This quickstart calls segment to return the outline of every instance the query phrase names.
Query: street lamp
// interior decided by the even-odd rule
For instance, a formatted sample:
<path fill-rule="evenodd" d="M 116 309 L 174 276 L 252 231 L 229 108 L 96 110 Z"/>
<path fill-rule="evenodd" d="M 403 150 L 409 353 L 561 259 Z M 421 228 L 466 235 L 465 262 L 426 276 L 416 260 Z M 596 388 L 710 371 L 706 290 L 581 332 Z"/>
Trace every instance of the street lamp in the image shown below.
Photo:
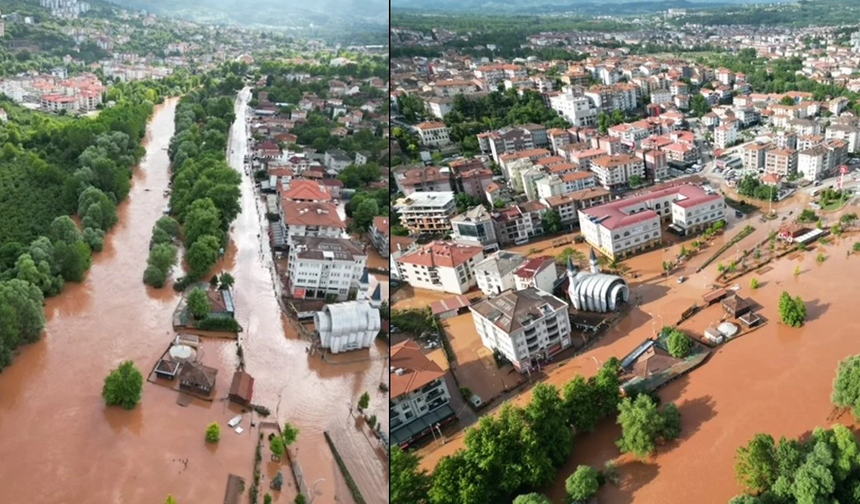
<path fill-rule="evenodd" d="M 316 485 L 321 482 L 326 480 L 324 479 L 326 478 L 318 478 L 320 479 L 316 480 L 312 486 L 311 494 L 312 494 L 309 504 L 311 504 L 314 502 L 316 495 Z"/>

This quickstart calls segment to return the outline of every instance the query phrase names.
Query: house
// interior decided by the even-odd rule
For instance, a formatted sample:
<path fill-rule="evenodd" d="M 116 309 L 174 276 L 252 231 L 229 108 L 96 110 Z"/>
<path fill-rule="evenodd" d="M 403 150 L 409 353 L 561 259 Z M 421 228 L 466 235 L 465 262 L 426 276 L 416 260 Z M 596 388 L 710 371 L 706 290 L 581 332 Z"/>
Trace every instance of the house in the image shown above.
<path fill-rule="evenodd" d="M 453 187 L 451 181 L 451 171 L 450 167 L 421 166 L 417 167 L 395 168 L 395 182 L 398 188 L 405 196 L 409 196 L 417 192 L 438 192 L 453 191 Z"/>
<path fill-rule="evenodd" d="M 474 266 L 484 258 L 482 247 L 456 244 L 448 242 L 436 241 L 401 256 L 396 262 L 403 281 L 415 287 L 458 294 L 463 294 L 476 285 L 476 280 L 473 270 Z"/>
<path fill-rule="evenodd" d="M 456 420 L 456 413 L 449 403 L 451 397 L 445 379 L 445 373 L 440 366 L 426 356 L 419 345 L 410 339 L 391 347 L 390 356 L 390 430 L 391 440 L 403 449 L 428 436 L 434 427 L 441 426 Z"/>
<path fill-rule="evenodd" d="M 326 202 L 302 202 L 286 201 L 282 203 L 282 216 L 281 223 L 283 234 L 286 238 L 286 245 L 292 246 L 296 237 L 320 237 L 339 238 L 343 233 L 347 226 L 338 213 L 338 209 L 334 204 Z"/>
<path fill-rule="evenodd" d="M 422 145 L 433 147 L 443 147 L 451 143 L 449 136 L 449 129 L 445 123 L 441 122 L 425 122 L 419 124 L 415 127 Z"/>
<path fill-rule="evenodd" d="M 783 240 L 789 243 L 794 243 L 799 238 L 808 233 L 810 229 L 802 224 L 794 222 L 782 225 L 779 229 L 778 236 L 782 240 Z"/>
<path fill-rule="evenodd" d="M 523 372 L 539 367 L 541 362 L 547 360 L 571 345 L 569 316 L 567 303 L 549 293 L 533 288 L 522 290 L 509 290 L 471 306 L 475 327 L 485 347 L 491 350 L 497 350 L 509 360 L 518 371 Z"/>
<path fill-rule="evenodd" d="M 514 271 L 526 262 L 525 256 L 514 252 L 502 250 L 494 253 L 486 257 L 480 262 L 474 265 L 473 270 L 477 283 L 478 288 L 487 296 L 491 296 L 499 294 L 504 291 L 514 288 L 515 284 Z"/>
<path fill-rule="evenodd" d="M 287 283 L 290 294 L 296 298 L 312 298 L 321 299 L 329 297 L 339 300 L 346 300 L 351 291 L 358 291 L 359 282 L 367 262 L 367 256 L 360 244 L 348 239 L 322 237 L 298 236 L 293 238 L 293 245 L 290 249 Z"/>
<path fill-rule="evenodd" d="M 390 251 L 390 232 L 389 228 L 390 222 L 389 218 L 384 216 L 375 216 L 369 232 L 371 242 L 382 257 L 389 257 Z"/>
<path fill-rule="evenodd" d="M 629 184 L 632 178 L 637 177 L 641 180 L 645 178 L 645 169 L 643 160 L 634 156 L 626 154 L 620 154 L 616 155 L 597 157 L 591 161 L 591 169 L 597 178 L 600 185 L 609 190 Z"/>
<path fill-rule="evenodd" d="M 745 314 L 751 310 L 751 303 L 740 296 L 732 295 L 722 300 L 721 304 L 726 313 L 732 317 L 737 318 Z"/>
<path fill-rule="evenodd" d="M 168 359 L 160 359 L 156 366 L 154 371 L 157 377 L 169 380 L 174 380 L 181 368 L 182 364 Z"/>
<path fill-rule="evenodd" d="M 332 200 L 332 196 L 325 186 L 316 181 L 304 179 L 292 179 L 281 193 L 281 200 L 293 202 L 328 202 Z"/>
<path fill-rule="evenodd" d="M 339 173 L 352 163 L 352 159 L 345 151 L 338 149 L 331 149 L 326 151 L 324 157 L 324 162 L 327 168 Z"/>
<path fill-rule="evenodd" d="M 442 320 L 456 316 L 461 314 L 468 313 L 470 304 L 470 300 L 464 295 L 458 295 L 456 296 L 436 301 L 431 304 L 431 310 L 432 314 Z"/>
<path fill-rule="evenodd" d="M 357 300 L 325 305 L 322 310 L 314 313 L 314 322 L 316 330 L 319 334 L 321 347 L 329 349 L 333 353 L 337 353 L 370 347 L 382 328 L 379 309 L 373 306 L 369 300 Z"/>
<path fill-rule="evenodd" d="M 215 387 L 218 370 L 214 368 L 209 367 L 197 362 L 190 362 L 183 364 L 179 373 L 180 386 L 180 390 L 209 396 Z"/>
<path fill-rule="evenodd" d="M 210 306 L 210 310 L 209 317 L 235 318 L 235 307 L 232 294 L 229 289 L 207 289 L 207 295 Z"/>
<path fill-rule="evenodd" d="M 556 270 L 555 261 L 553 257 L 543 256 L 530 259 L 514 271 L 513 276 L 516 290 L 524 290 L 530 288 L 535 288 L 548 293 L 552 293 L 556 282 L 559 276 Z"/>
<path fill-rule="evenodd" d="M 260 142 L 255 148 L 254 154 L 256 158 L 265 159 L 272 159 L 279 158 L 282 153 L 281 149 L 279 145 L 273 142 Z"/>
<path fill-rule="evenodd" d="M 252 403 L 254 379 L 251 375 L 243 371 L 236 371 L 233 376 L 230 389 L 228 396 L 229 400 L 245 407 L 250 407 Z"/>

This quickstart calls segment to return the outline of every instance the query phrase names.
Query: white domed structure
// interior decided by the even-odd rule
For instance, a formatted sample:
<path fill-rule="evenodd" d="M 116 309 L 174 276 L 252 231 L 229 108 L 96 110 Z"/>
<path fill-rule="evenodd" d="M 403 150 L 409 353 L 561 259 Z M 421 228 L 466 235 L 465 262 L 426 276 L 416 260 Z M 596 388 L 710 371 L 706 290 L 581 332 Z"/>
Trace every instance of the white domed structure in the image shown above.
<path fill-rule="evenodd" d="M 590 255 L 591 272 L 580 271 L 573 263 L 572 258 L 568 258 L 567 276 L 569 280 L 568 295 L 572 305 L 578 310 L 604 313 L 617 310 L 623 302 L 629 301 L 629 287 L 626 281 L 620 276 L 601 273 L 595 252 L 591 248 Z"/>
<path fill-rule="evenodd" d="M 319 335 L 322 348 L 329 348 L 334 353 L 370 347 L 381 329 L 381 317 L 378 309 L 372 306 L 370 301 L 351 301 L 325 305 L 322 311 L 316 312 L 314 316 L 314 322 Z"/>

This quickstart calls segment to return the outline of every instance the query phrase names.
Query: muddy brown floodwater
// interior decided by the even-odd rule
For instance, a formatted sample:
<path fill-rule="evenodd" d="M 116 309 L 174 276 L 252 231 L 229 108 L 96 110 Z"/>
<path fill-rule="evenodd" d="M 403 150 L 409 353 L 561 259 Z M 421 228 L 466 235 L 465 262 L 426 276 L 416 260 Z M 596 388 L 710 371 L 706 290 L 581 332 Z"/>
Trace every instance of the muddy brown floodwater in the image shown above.
<path fill-rule="evenodd" d="M 850 413 L 834 420 L 829 398 L 837 364 L 845 356 L 860 353 L 860 319 L 851 315 L 857 306 L 853 294 L 860 279 L 860 254 L 845 255 L 860 237 L 856 232 L 808 252 L 787 256 L 771 264 L 773 270 L 739 277 L 740 294 L 757 302 L 768 325 L 716 349 L 704 365 L 660 391 L 661 400 L 678 404 L 682 417 L 681 439 L 659 449 L 656 457 L 641 463 L 619 453 L 613 442 L 621 435 L 619 427 L 607 421 L 593 433 L 575 438 L 573 458 L 560 470 L 554 484 L 542 490 L 556 503 L 565 498 L 564 481 L 581 463 L 601 467 L 608 460 L 618 457 L 621 479 L 620 486 L 606 484 L 597 495 L 601 502 L 647 504 L 679 503 L 724 504 L 741 490 L 734 479 L 734 458 L 737 448 L 750 440 L 756 432 L 766 432 L 775 436 L 799 437 L 818 426 L 828 426 L 835 422 L 853 424 Z M 661 249 L 625 261 L 632 270 L 641 272 L 639 280 L 631 282 L 632 292 L 643 297 L 643 303 L 586 353 L 550 370 L 546 382 L 561 386 L 577 374 L 594 375 L 600 363 L 613 356 L 624 356 L 662 325 L 676 323 L 682 311 L 700 299 L 717 275 L 717 261 L 699 273 L 694 272 L 715 247 L 685 266 L 682 273 L 690 278 L 683 284 L 661 278 L 658 271 L 666 253 Z M 807 324 L 799 330 L 779 324 L 778 298 L 783 289 L 804 299 L 808 312 Z M 779 226 L 754 220 L 732 224 L 726 236 L 731 236 L 749 222 L 757 228 L 754 234 L 739 243 L 742 250 L 767 237 L 768 228 Z M 432 468 L 440 458 L 462 447 L 462 432 L 422 460 L 423 467 Z M 799 211 L 806 198 L 780 205 L 780 212 Z M 513 401 L 523 406 L 532 396 L 527 391 Z M 755 291 L 747 286 L 754 275 L 762 285 Z M 727 263 L 736 255 L 731 249 L 720 258 Z M 823 264 L 815 261 L 819 251 L 827 257 Z M 841 214 L 826 215 L 832 224 Z M 794 276 L 795 267 L 800 266 L 802 274 Z M 858 208 L 848 208 L 843 212 L 857 212 Z"/>
<path fill-rule="evenodd" d="M 104 377 L 123 360 L 132 359 L 146 376 L 172 337 L 171 314 L 179 297 L 169 288 L 153 290 L 142 283 L 151 229 L 168 202 L 162 193 L 169 181 L 169 162 L 166 150 L 174 130 L 175 99 L 157 107 L 146 134 L 147 155 L 135 172 L 131 194 L 119 209 L 119 222 L 107 237 L 105 250 L 97 255 L 84 283 L 68 285 L 61 295 L 46 301 L 46 330 L 42 340 L 23 349 L 0 377 L 0 502 L 105 503 L 160 503 L 171 493 L 182 503 L 222 503 L 228 474 L 233 473 L 252 481 L 256 429 L 237 436 L 224 425 L 237 411 L 225 402 L 195 402 L 184 408 L 176 405 L 176 392 L 146 382 L 141 403 L 132 411 L 105 407 L 100 394 Z M 364 389 L 371 393 L 371 410 L 388 426 L 384 395 L 376 391 L 385 363 L 380 357 L 388 348 L 382 345 L 363 355 L 372 358 L 359 363 L 330 365 L 305 354 L 305 343 L 285 330 L 274 294 L 266 256 L 262 256 L 257 236 L 261 221 L 249 180 L 244 178 L 242 192 L 243 211 L 233 228 L 231 248 L 220 267 L 234 275 L 238 318 L 246 330 L 242 334 L 248 370 L 256 377 L 255 402 L 269 405 L 274 412 L 280 395 L 279 418 L 299 425 L 298 457 L 309 487 L 316 483 L 317 503 L 348 503 L 352 501 L 321 433 L 329 429 L 368 503 L 387 502 L 387 466 L 373 439 L 348 416 L 347 401 L 355 402 Z M 236 360 L 236 343 L 230 340 L 207 340 L 201 358 L 209 365 L 220 369 L 215 396 L 225 396 Z M 216 446 L 205 444 L 203 434 L 207 425 L 215 420 L 222 424 L 222 439 Z"/>

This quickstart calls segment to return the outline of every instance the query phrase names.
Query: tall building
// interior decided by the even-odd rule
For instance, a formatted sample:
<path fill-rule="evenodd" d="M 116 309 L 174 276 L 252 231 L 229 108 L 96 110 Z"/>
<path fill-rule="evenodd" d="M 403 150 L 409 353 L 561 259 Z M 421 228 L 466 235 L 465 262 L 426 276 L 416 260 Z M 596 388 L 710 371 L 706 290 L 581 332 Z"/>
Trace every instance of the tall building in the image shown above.
<path fill-rule="evenodd" d="M 346 300 L 351 291 L 357 291 L 367 260 L 367 256 L 360 244 L 348 239 L 317 237 L 295 237 L 289 253 L 288 280 L 288 288 L 291 295 L 297 298 L 312 298 L 323 299 L 329 297 L 339 300 Z"/>
<path fill-rule="evenodd" d="M 456 419 L 456 413 L 450 405 L 450 393 L 445 381 L 445 372 L 432 360 L 427 358 L 420 347 L 413 340 L 407 340 L 391 347 L 390 358 L 390 430 L 392 442 L 404 449 L 423 438 L 431 435 L 431 429 L 444 425 Z"/>
<path fill-rule="evenodd" d="M 479 247 L 438 241 L 431 243 L 399 257 L 396 261 L 402 280 L 417 288 L 447 292 L 455 294 L 463 294 L 476 285 L 473 267 L 484 258 L 483 248 Z"/>
<path fill-rule="evenodd" d="M 456 205 L 453 192 L 429 192 L 417 192 L 396 201 L 395 208 L 400 215 L 401 222 L 412 234 L 433 233 L 443 232 L 451 229 L 451 217 L 456 213 Z"/>
<path fill-rule="evenodd" d="M 497 349 L 503 355 L 521 372 L 537 368 L 543 362 L 571 345 L 569 316 L 567 303 L 549 293 L 533 288 L 522 290 L 509 290 L 471 306 L 475 327 L 485 347 L 493 350 Z"/>

